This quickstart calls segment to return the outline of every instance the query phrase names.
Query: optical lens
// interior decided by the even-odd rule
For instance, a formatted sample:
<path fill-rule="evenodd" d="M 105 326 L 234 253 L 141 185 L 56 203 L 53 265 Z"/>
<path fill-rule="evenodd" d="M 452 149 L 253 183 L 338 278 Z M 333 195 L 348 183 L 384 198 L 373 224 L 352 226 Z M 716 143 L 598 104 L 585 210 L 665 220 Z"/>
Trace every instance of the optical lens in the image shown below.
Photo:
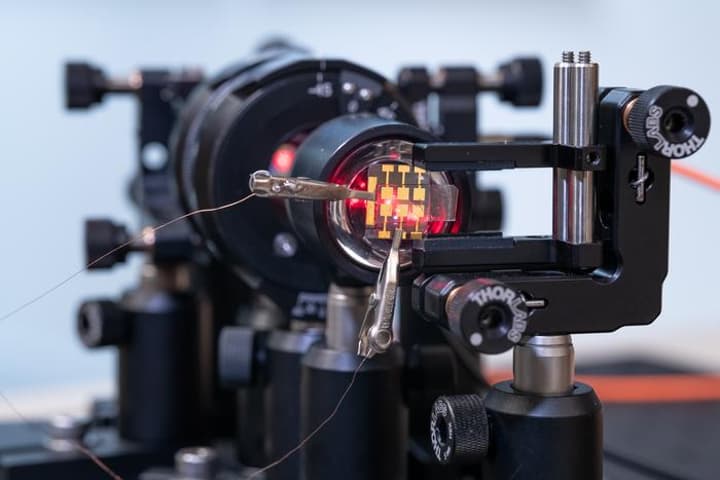
<path fill-rule="evenodd" d="M 392 231 L 398 229 L 404 230 L 404 237 L 400 251 L 401 266 L 410 265 L 412 240 L 422 238 L 423 235 L 445 233 L 451 230 L 457 204 L 457 191 L 446 174 L 439 172 L 427 172 L 411 165 L 412 155 L 412 142 L 394 139 L 388 139 L 365 145 L 357 149 L 341 162 L 331 176 L 333 183 L 348 185 L 354 190 L 373 191 L 376 195 L 376 201 L 352 199 L 341 202 L 327 202 L 327 216 L 331 233 L 343 252 L 355 262 L 368 268 L 379 269 L 388 253 Z"/>

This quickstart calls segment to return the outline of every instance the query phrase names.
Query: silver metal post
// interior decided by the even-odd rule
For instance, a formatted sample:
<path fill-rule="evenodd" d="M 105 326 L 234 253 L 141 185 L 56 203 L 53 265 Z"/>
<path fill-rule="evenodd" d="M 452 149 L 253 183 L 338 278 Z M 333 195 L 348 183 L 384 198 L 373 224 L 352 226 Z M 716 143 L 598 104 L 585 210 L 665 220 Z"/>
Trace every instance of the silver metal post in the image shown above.
<path fill-rule="evenodd" d="M 68 415 L 57 415 L 50 420 L 48 428 L 48 436 L 45 442 L 47 448 L 53 451 L 62 452 L 68 452 L 77 450 L 77 444 L 82 445 L 85 434 L 89 426 L 89 421 L 80 418 Z"/>
<path fill-rule="evenodd" d="M 175 455 L 175 465 L 178 478 L 182 480 L 211 480 L 215 476 L 218 461 L 217 454 L 212 448 L 206 447 L 187 447 L 178 451 Z"/>
<path fill-rule="evenodd" d="M 590 145 L 595 142 L 595 119 L 598 89 L 598 64 L 591 62 L 590 52 L 584 51 L 578 53 L 578 59 L 576 63 L 573 52 L 563 52 L 562 61 L 554 66 L 554 118 L 553 139 L 554 143 L 578 147 Z M 553 238 L 572 244 L 591 243 L 594 236 L 595 197 L 593 183 L 593 173 L 556 168 L 554 172 L 553 199 Z"/>
<path fill-rule="evenodd" d="M 357 353 L 358 345 L 358 336 L 367 311 L 369 298 L 373 291 L 373 287 L 341 287 L 331 283 L 327 300 L 327 316 L 325 333 L 327 346 L 334 350 Z"/>
<path fill-rule="evenodd" d="M 536 336 L 524 338 L 514 349 L 513 356 L 513 387 L 520 391 L 541 395 L 564 395 L 569 393 L 573 390 L 574 380 L 574 350 L 570 335 L 560 335 L 556 336 Z"/>

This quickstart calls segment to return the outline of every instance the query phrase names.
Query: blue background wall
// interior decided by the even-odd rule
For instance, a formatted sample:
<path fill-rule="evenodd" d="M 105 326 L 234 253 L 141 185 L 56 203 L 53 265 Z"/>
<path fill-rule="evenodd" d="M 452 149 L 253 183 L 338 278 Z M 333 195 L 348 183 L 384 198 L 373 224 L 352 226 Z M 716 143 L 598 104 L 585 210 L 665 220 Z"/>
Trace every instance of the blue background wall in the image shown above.
<path fill-rule="evenodd" d="M 647 87 L 660 83 L 681 84 L 700 90 L 717 117 L 720 113 L 719 65 L 714 50 L 719 43 L 716 2 L 551 0 L 481 1 L 288 1 L 243 2 L 210 0 L 195 2 L 174 0 L 109 2 L 76 0 L 0 3 L 0 316 L 82 266 L 82 218 L 91 215 L 110 215 L 121 221 L 137 222 L 123 192 L 134 163 L 134 103 L 126 98 L 114 98 L 88 113 L 69 114 L 63 110 L 61 67 L 66 59 L 90 59 L 119 74 L 137 67 L 198 65 L 212 72 L 246 53 L 264 36 L 283 33 L 321 54 L 347 57 L 393 77 L 400 64 L 470 62 L 489 69 L 509 57 L 520 53 L 541 55 L 549 79 L 552 65 L 563 49 L 591 49 L 601 66 L 601 84 Z M 664 314 L 653 327 L 628 329 L 616 334 L 579 339 L 579 351 L 605 355 L 634 348 L 720 368 L 720 358 L 711 342 L 720 332 L 715 298 L 720 259 L 715 246 L 720 235 L 717 194 L 677 178 L 673 181 L 671 274 L 666 285 Z M 133 282 L 137 263 L 106 273 L 83 274 L 47 298 L 0 324 L 0 389 L 109 380 L 112 369 L 112 354 L 85 351 L 73 335 L 74 312 L 80 300 L 90 295 L 114 294 Z M 550 225 L 550 176 L 534 172 L 516 176 L 493 176 L 489 180 L 502 186 L 511 205 L 507 225 L 509 233 L 545 233 Z M 481 102 L 485 130 L 551 131 L 550 82 L 542 109 L 518 112 L 488 97 Z M 687 163 L 720 175 L 718 129 L 705 148 Z"/>

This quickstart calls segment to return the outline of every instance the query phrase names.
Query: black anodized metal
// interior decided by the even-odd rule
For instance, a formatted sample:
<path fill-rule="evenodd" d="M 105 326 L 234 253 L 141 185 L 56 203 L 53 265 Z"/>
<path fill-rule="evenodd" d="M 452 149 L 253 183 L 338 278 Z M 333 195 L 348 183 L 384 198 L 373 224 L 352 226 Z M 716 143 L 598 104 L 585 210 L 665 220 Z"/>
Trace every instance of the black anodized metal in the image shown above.
<path fill-rule="evenodd" d="M 355 375 L 355 370 L 359 368 L 361 360 L 354 352 L 340 352 L 316 343 L 303 358 L 301 388 L 301 429 L 303 437 L 311 432 L 333 412 L 339 399 L 354 377 L 354 383 L 334 417 L 300 452 L 303 473 L 300 478 L 318 480 L 404 480 L 406 476 L 407 435 L 408 429 L 402 394 L 402 354 L 399 347 L 365 362 Z"/>
<path fill-rule="evenodd" d="M 152 446 L 182 445 L 186 442 L 201 442 L 210 426 L 199 414 L 200 396 L 199 388 L 200 378 L 196 338 L 198 330 L 193 299 L 190 295 L 155 291 L 142 287 L 125 294 L 120 304 L 129 325 L 129 335 L 126 341 L 119 346 L 118 369 L 118 425 L 122 438 Z"/>
<path fill-rule="evenodd" d="M 268 359 L 268 382 L 265 396 L 267 404 L 266 426 L 268 458 L 274 460 L 284 455 L 301 442 L 300 429 L 300 393 L 301 364 L 303 356 L 313 344 L 321 340 L 322 332 L 316 329 L 307 331 L 292 331 L 276 330 L 270 336 L 267 343 Z M 267 480 L 298 480 L 300 476 L 300 455 L 294 455 L 267 472 Z"/>
<path fill-rule="evenodd" d="M 382 140 L 391 139 L 414 141 L 427 141 L 432 138 L 431 134 L 409 124 L 383 118 L 368 114 L 359 114 L 339 117 L 324 124 L 309 136 L 298 151 L 293 176 L 317 179 L 327 181 L 351 152 L 363 145 Z M 359 266 L 343 253 L 331 235 L 330 221 L 326 213 L 326 202 L 288 202 L 288 211 L 294 227 L 303 243 L 309 246 L 318 261 L 333 266 L 336 279 L 341 278 L 345 281 L 371 283 L 376 280 L 377 272 Z"/>
<path fill-rule="evenodd" d="M 104 474 L 86 455 L 78 451 L 54 451 L 48 448 L 47 437 L 43 432 L 49 426 L 43 422 L 32 422 L 28 423 L 0 423 L 0 477 L 4 480 L 46 480 L 51 478 L 81 480 L 93 480 Z M 92 428 L 86 435 L 87 441 L 86 446 L 119 476 L 126 479 L 135 478 L 150 465 L 168 465 L 172 463 L 173 449 L 166 446 L 152 447 L 120 439 L 115 428 Z"/>
<path fill-rule="evenodd" d="M 355 109 L 359 111 L 376 111 L 384 108 L 403 121 L 412 122 L 413 118 L 409 109 L 383 77 L 356 65 L 339 60 L 318 60 L 294 55 L 282 55 L 240 72 L 237 77 L 220 85 L 227 92 L 214 100 L 214 108 L 205 114 L 202 125 L 194 129 L 195 140 L 189 137 L 184 141 L 197 145 L 194 156 L 182 155 L 183 175 L 191 179 L 190 191 L 185 193 L 187 204 L 201 208 L 210 208 L 236 200 L 248 193 L 249 174 L 260 169 L 268 169 L 273 154 L 278 147 L 298 135 L 303 136 L 324 122 Z M 267 199 L 253 198 L 242 206 L 198 219 L 202 233 L 213 251 L 261 291 L 270 296 L 288 312 L 296 303 L 300 292 L 327 292 L 327 269 L 312 257 L 305 246 L 300 243 L 292 256 L 279 256 L 274 248 L 274 239 L 280 234 L 295 235 L 286 217 L 283 203 Z M 372 99 L 365 101 L 344 93 L 342 87 L 347 81 L 372 92 Z M 224 84 L 232 82 L 232 89 Z"/>
<path fill-rule="evenodd" d="M 636 96 L 636 92 L 620 88 L 605 91 L 598 108 L 598 144 L 606 145 L 607 161 L 606 169 L 595 173 L 597 198 L 596 240 L 600 242 L 603 250 L 602 265 L 591 272 L 577 272 L 554 269 L 551 273 L 516 269 L 494 270 L 493 265 L 477 270 L 472 275 L 453 275 L 454 268 L 447 268 L 447 274 L 461 282 L 474 277 L 487 277 L 496 279 L 518 291 L 525 292 L 531 297 L 546 300 L 546 307 L 535 309 L 529 318 L 526 334 L 543 335 L 613 331 L 623 326 L 649 324 L 660 314 L 661 306 L 662 284 L 667 273 L 668 255 L 670 160 L 652 154 L 647 154 L 647 163 L 652 173 L 653 182 L 643 203 L 637 203 L 635 190 L 630 184 L 637 161 L 638 148 L 625 130 L 622 120 L 623 107 Z M 415 283 L 420 306 L 424 280 Z"/>
<path fill-rule="evenodd" d="M 515 390 L 509 380 L 493 386 L 485 399 L 484 405 L 488 416 L 490 431 L 490 446 L 482 468 L 484 480 L 503 480 L 511 478 L 518 480 L 602 480 L 602 409 L 599 399 L 591 387 L 581 383 L 576 383 L 573 392 L 564 396 L 547 396 L 527 394 Z"/>
<path fill-rule="evenodd" d="M 570 270 L 578 270 L 598 267 L 602 265 L 602 246 L 598 242 L 587 244 L 572 245 L 546 237 L 503 237 L 500 233 L 490 232 L 478 232 L 473 234 L 463 235 L 429 237 L 413 244 L 413 264 L 418 270 L 426 273 L 452 270 L 457 271 L 471 271 L 475 269 L 494 269 L 511 268 L 527 270 L 559 269 Z"/>
<path fill-rule="evenodd" d="M 485 143 L 453 143 L 418 143 L 413 146 L 413 161 L 431 171 L 451 171 L 455 170 L 470 171 L 496 170 L 522 168 L 565 168 L 575 170 L 600 171 L 606 168 L 606 154 L 604 145 L 597 145 L 578 147 L 541 142 Z"/>

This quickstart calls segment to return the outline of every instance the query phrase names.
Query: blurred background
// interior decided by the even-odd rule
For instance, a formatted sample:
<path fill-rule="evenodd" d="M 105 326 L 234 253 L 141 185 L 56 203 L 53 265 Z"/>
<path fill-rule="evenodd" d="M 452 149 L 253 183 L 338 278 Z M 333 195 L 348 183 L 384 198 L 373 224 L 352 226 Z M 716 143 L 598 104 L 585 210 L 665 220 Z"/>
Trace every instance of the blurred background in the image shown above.
<path fill-rule="evenodd" d="M 281 34 L 319 54 L 347 58 L 394 78 L 401 65 L 471 63 L 489 71 L 502 61 L 520 54 L 539 55 L 545 63 L 546 83 L 544 102 L 540 109 L 519 110 L 499 103 L 493 95 L 481 101 L 481 127 L 484 132 L 552 133 L 552 67 L 563 49 L 590 49 L 600 65 L 601 85 L 645 88 L 658 84 L 678 84 L 699 90 L 716 116 L 720 115 L 719 69 L 713 52 L 720 40 L 717 24 L 720 8 L 712 2 L 589 0 L 442 1 L 417 0 L 352 2 L 268 0 L 259 2 L 170 0 L 109 2 L 94 0 L 4 2 L 0 8 L 0 160 L 0 316 L 82 268 L 83 257 L 82 226 L 87 216 L 107 216 L 137 226 L 137 219 L 126 197 L 126 185 L 135 165 L 135 103 L 129 97 L 111 98 L 89 112 L 69 113 L 64 110 L 62 85 L 63 63 L 67 60 L 89 60 L 116 74 L 125 74 L 135 68 L 197 66 L 211 73 L 244 56 L 263 39 Z M 714 302 L 720 259 L 715 246 L 720 235 L 717 192 L 677 177 L 672 184 L 670 275 L 666 283 L 664 313 L 651 327 L 631 327 L 612 334 L 574 337 L 579 361 L 642 355 L 716 372 L 720 367 L 720 351 L 713 340 L 720 336 L 720 321 Z M 84 350 L 74 334 L 75 310 L 83 297 L 115 295 L 136 280 L 137 257 L 127 265 L 108 272 L 84 273 L 47 297 L 0 324 L 0 391 L 11 395 L 25 412 L 36 404 L 112 391 L 113 353 Z M 505 229 L 508 234 L 550 233 L 551 181 L 549 171 L 486 175 L 485 182 L 502 187 L 507 207 Z M 700 153 L 685 162 L 720 176 L 720 133 L 716 130 Z M 507 357 L 491 360 L 494 364 L 507 362 Z"/>

